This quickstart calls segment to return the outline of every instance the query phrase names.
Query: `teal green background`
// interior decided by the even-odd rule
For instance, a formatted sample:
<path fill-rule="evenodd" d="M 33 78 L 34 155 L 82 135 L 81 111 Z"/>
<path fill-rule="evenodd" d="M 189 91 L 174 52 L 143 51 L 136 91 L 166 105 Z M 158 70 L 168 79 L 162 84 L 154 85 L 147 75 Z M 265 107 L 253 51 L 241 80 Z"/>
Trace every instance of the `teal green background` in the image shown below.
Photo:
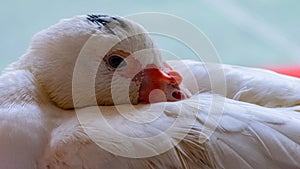
<path fill-rule="evenodd" d="M 0 37 L 0 70 L 15 60 L 25 52 L 29 44 L 31 37 L 37 32 L 57 22 L 62 18 L 67 18 L 75 15 L 90 14 L 104 14 L 119 15 L 123 16 L 141 12 L 160 12 L 172 14 L 183 18 L 192 23 L 205 33 L 215 46 L 223 63 L 252 66 L 258 66 L 288 64 L 293 64 L 300 63 L 300 0 L 221 0 L 217 1 L 207 0 L 151 0 L 125 0 L 121 1 L 111 0 L 95 0 L 83 1 L 75 0 L 71 1 L 63 0 L 54 0 L 50 1 L 40 0 L 11 0 L 9 1 L 2 1 L 0 7 L 0 20 L 1 26 Z M 186 54 L 177 47 L 170 48 L 169 44 L 158 38 L 158 45 L 180 55 L 185 55 L 184 58 L 189 58 L 188 54 Z"/>

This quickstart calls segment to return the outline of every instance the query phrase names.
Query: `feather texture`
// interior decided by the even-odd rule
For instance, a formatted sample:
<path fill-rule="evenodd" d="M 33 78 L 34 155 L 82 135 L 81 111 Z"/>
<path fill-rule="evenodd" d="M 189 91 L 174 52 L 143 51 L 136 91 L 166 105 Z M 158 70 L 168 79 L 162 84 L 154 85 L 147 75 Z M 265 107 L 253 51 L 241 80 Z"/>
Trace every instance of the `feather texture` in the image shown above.
<path fill-rule="evenodd" d="M 208 93 L 203 93 L 186 100 L 174 103 L 160 103 L 139 107 L 135 107 L 138 111 L 131 113 L 123 106 L 122 117 L 114 107 L 106 107 L 101 110 L 105 118 L 92 118 L 98 113 L 92 108 L 87 108 L 80 110 L 84 115 L 89 117 L 82 127 L 75 117 L 54 130 L 52 140 L 49 148 L 46 152 L 46 158 L 45 165 L 51 168 L 71 168 L 75 169 L 88 168 L 98 169 L 105 168 L 126 168 L 130 169 L 149 168 L 184 168 L 188 169 L 209 168 L 226 168 L 230 169 L 249 168 L 299 168 L 300 148 L 300 137 L 299 132 L 300 122 L 300 118 L 294 118 L 295 111 L 287 111 L 283 112 L 283 109 L 272 109 L 228 99 L 225 100 L 225 107 L 219 123 L 211 136 L 207 136 L 204 127 L 208 130 L 213 130 L 214 121 L 209 121 L 210 109 L 213 101 L 213 97 L 222 97 Z M 156 140 L 154 143 L 150 138 L 163 132 L 167 132 L 169 137 L 164 138 L 175 145 L 161 153 L 159 148 L 162 140 Z M 144 117 L 146 119 L 152 116 L 157 116 L 157 108 L 161 108 L 162 104 L 165 108 L 157 119 L 149 123 L 145 123 L 138 125 L 129 120 L 124 119 L 124 116 L 131 119 Z M 149 151 L 156 153 L 157 151 L 157 155 L 143 158 L 131 158 L 119 156 L 124 151 L 130 154 L 137 154 Z M 101 138 L 100 147 L 88 137 L 86 129 L 91 130 Z M 112 131 L 103 130 L 107 120 L 113 129 L 118 131 L 125 135 L 123 138 L 115 135 L 108 135 Z M 146 137 L 150 139 L 141 140 L 140 138 L 139 142 L 132 142 L 126 139 L 128 135 L 137 138 Z M 176 119 L 181 122 L 173 126 L 170 122 Z M 119 154 L 115 154 L 105 150 L 113 150 L 118 150 Z M 182 107 L 181 111 L 174 109 L 174 107 Z M 181 133 L 187 134 L 180 140 Z M 179 113 L 185 114 L 179 120 Z M 143 110 L 148 110 L 146 116 Z M 96 127 L 96 122 L 100 126 Z"/>
<path fill-rule="evenodd" d="M 144 68 L 150 64 L 162 69 L 168 69 L 158 50 L 152 50 L 155 46 L 151 39 L 140 25 L 126 19 L 101 15 L 88 15 L 65 20 L 39 33 L 35 36 L 27 53 L 16 62 L 9 66 L 0 78 L 0 169 L 106 169 L 152 169 L 156 168 L 177 169 L 204 169 L 275 168 L 300 168 L 300 133 L 300 80 L 264 70 L 217 64 L 205 64 L 193 61 L 171 62 L 173 68 L 184 75 L 183 83 L 187 91 L 191 91 L 193 97 L 177 102 L 166 102 L 144 105 L 95 106 L 111 104 L 111 83 L 115 84 L 118 103 L 127 103 L 125 80 L 119 77 L 127 78 L 129 84 L 132 80 L 123 74 L 129 71 L 120 72 L 117 80 L 112 83 L 112 72 L 102 60 L 113 45 L 113 51 L 122 49 L 132 52 L 149 49 L 148 53 L 140 53 L 132 57 L 140 62 L 140 67 Z M 78 99 L 73 99 L 74 79 L 79 81 Z M 133 85 L 130 95 L 135 101 L 138 96 L 138 85 Z M 95 82 L 97 90 L 84 88 L 88 82 Z M 82 67 L 76 67 L 79 56 L 84 56 Z M 212 82 L 225 90 L 212 90 Z M 80 105 L 75 110 L 73 100 Z M 97 103 L 95 99 L 93 93 L 97 93 Z"/>
<path fill-rule="evenodd" d="M 219 83 L 218 81 L 212 82 L 212 76 L 216 77 L 224 76 L 225 80 L 223 85 L 227 93 L 225 96 L 232 99 L 257 104 L 266 107 L 290 107 L 300 105 L 300 79 L 288 76 L 278 74 L 274 72 L 262 69 L 236 66 L 212 63 L 205 63 L 188 60 L 183 60 L 181 61 L 170 61 L 169 64 L 180 73 L 185 75 L 183 83 L 193 93 L 204 92 L 211 91 L 211 87 L 212 83 Z M 215 72 L 221 72 L 225 74 L 215 74 Z M 220 95 L 224 93 L 216 93 Z"/>

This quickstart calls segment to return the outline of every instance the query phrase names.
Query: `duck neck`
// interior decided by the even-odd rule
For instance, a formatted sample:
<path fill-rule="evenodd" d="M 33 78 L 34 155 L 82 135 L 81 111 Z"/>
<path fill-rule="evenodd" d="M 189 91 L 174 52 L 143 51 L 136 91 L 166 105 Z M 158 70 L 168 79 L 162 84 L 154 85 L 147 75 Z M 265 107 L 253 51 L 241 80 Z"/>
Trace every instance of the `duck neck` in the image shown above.
<path fill-rule="evenodd" d="M 49 103 L 49 97 L 48 99 L 46 95 L 41 89 L 33 75 L 29 71 L 23 70 L 16 70 L 14 71 L 9 71 L 0 76 L 0 105 L 4 106 L 7 105 L 9 106 L 18 104 L 19 105 L 34 104 L 38 104 Z"/>

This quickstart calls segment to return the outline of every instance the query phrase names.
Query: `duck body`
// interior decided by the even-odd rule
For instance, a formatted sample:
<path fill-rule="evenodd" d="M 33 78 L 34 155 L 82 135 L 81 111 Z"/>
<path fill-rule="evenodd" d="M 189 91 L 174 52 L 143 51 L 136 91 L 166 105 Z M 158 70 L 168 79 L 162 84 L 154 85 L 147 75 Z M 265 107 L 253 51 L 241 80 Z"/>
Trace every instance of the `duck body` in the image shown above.
<path fill-rule="evenodd" d="M 136 106 L 137 111 L 133 114 L 129 108 L 122 111 L 122 117 L 114 107 L 103 108 L 99 107 L 82 109 L 82 113 L 91 117 L 96 117 L 98 108 L 100 108 L 104 118 L 89 118 L 88 123 L 79 123 L 77 117 L 73 117 L 53 131 L 51 143 L 47 150 L 44 165 L 53 168 L 75 169 L 88 168 L 98 169 L 107 168 L 123 169 L 162 168 L 195 169 L 202 168 L 206 169 L 223 168 L 227 169 L 252 168 L 273 168 L 277 169 L 290 168 L 299 168 L 300 148 L 299 136 L 300 116 L 295 110 L 267 108 L 252 104 L 240 102 L 209 93 L 202 93 L 188 99 L 177 102 L 158 103 L 150 105 Z M 157 117 L 157 113 L 159 117 L 149 123 L 137 124 L 129 120 L 137 116 L 145 118 Z M 211 111 L 213 104 L 224 105 L 222 114 Z M 109 130 L 103 130 L 107 121 L 114 130 L 123 135 L 115 135 Z M 100 141 L 93 140 L 88 130 L 92 130 L 95 135 L 99 134 Z M 168 137 L 153 138 L 163 133 L 167 133 Z M 153 152 L 153 156 L 146 157 L 147 152 Z M 135 154 L 142 155 L 139 157 L 127 157 Z M 135 137 L 139 141 L 132 141 L 129 137 Z M 181 122 L 175 124 L 175 118 Z M 142 113 L 147 110 L 147 115 Z M 170 149 L 166 148 L 170 143 Z M 138 139 L 143 137 L 147 139 Z M 161 152 L 163 147 L 165 151 Z M 163 110 L 159 109 L 164 106 Z"/>
<path fill-rule="evenodd" d="M 175 130 L 168 138 L 173 145 L 163 153 L 155 156 L 140 158 L 130 158 L 121 156 L 108 151 L 94 142 L 83 128 L 83 124 L 79 122 L 75 110 L 64 110 L 53 104 L 39 86 L 30 72 L 21 70 L 6 72 L 1 78 L 7 83 L 1 83 L 1 126 L 1 164 L 0 168 L 12 169 L 17 168 L 50 168 L 71 169 L 91 168 L 95 169 L 108 168 L 210 168 L 264 168 L 272 166 L 272 168 L 299 168 L 298 159 L 300 155 L 299 140 L 300 108 L 296 106 L 297 102 L 292 106 L 269 108 L 257 105 L 229 99 L 219 95 L 205 92 L 198 94 L 191 98 L 182 101 L 157 103 L 152 105 L 157 107 L 164 106 L 159 119 L 151 123 L 147 123 L 142 126 L 134 124 L 120 116 L 113 106 L 104 106 L 102 112 L 107 118 L 111 119 L 110 124 L 126 135 L 132 136 L 132 132 L 150 136 L 163 132 L 171 125 L 182 110 L 185 115 L 179 130 Z M 95 131 L 101 133 L 104 142 L 117 146 L 121 149 L 125 149 L 131 153 L 137 153 L 138 149 L 134 149 L 136 143 L 131 143 L 119 137 L 115 137 L 101 127 L 86 125 Z M 207 126 L 213 126 L 213 121 L 207 123 L 214 96 L 219 99 L 214 100 L 225 107 L 220 118 L 213 119 L 219 122 L 212 135 L 207 136 L 203 128 Z M 90 118 L 88 124 L 105 122 L 106 119 Z M 146 144 L 140 143 L 146 149 L 152 149 L 157 142 L 151 142 Z M 94 109 L 88 108 L 82 108 L 83 114 L 95 114 Z M 150 105 L 140 105 L 136 107 L 141 113 L 148 109 Z M 186 132 L 186 136 L 178 142 L 177 134 Z M 150 110 L 145 118 L 159 112 Z M 139 111 L 135 114 L 129 113 L 129 117 L 139 115 Z"/>

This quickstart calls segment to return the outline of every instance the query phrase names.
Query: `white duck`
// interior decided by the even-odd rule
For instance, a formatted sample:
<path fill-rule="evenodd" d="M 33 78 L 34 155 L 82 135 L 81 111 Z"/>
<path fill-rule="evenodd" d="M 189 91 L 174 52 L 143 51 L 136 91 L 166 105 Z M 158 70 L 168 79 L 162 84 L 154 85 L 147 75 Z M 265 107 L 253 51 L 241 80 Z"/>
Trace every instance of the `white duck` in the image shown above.
<path fill-rule="evenodd" d="M 63 21 L 43 31 L 35 36 L 27 53 L 18 61 L 10 66 L 1 77 L 0 118 L 2 122 L 0 128 L 0 168 L 12 169 L 19 168 L 69 168 L 76 169 L 89 168 L 93 169 L 100 168 L 290 168 L 299 168 L 300 147 L 299 136 L 300 118 L 298 112 L 299 97 L 295 94 L 287 100 L 285 90 L 297 91 L 296 86 L 300 86 L 300 81 L 282 76 L 280 81 L 293 81 L 284 90 L 274 87 L 270 89 L 262 85 L 256 86 L 256 82 L 249 87 L 253 93 L 248 95 L 244 87 L 243 74 L 228 66 L 225 77 L 231 81 L 228 85 L 229 97 L 270 107 L 289 107 L 287 108 L 266 108 L 256 105 L 232 100 L 210 93 L 198 94 L 188 99 L 180 101 L 189 91 L 178 90 L 182 77 L 165 63 L 157 50 L 153 50 L 154 44 L 141 26 L 122 18 L 99 15 L 82 16 Z M 198 77 L 197 62 L 187 62 L 187 66 L 192 66 L 197 75 L 194 87 L 188 83 L 192 74 L 185 74 L 183 83 L 195 94 L 197 89 L 207 78 L 207 74 Z M 107 105 L 129 103 L 147 103 L 161 101 L 179 101 L 158 103 L 147 105 L 100 106 L 103 117 L 99 119 L 96 105 Z M 252 75 L 262 84 L 267 83 L 263 76 L 268 77 L 274 73 L 265 72 L 265 75 Z M 275 99 L 260 91 L 270 91 L 281 94 Z M 91 79 L 96 89 L 88 89 Z M 138 51 L 150 48 L 142 56 Z M 241 68 L 247 73 L 253 72 L 253 69 Z M 114 130 L 107 128 L 107 120 Z M 276 77 L 271 85 L 277 85 Z M 77 107 L 78 122 L 74 107 Z M 207 84 L 203 90 L 209 91 Z M 223 109 L 224 104 L 224 116 L 220 116 Z M 77 92 L 73 98 L 72 90 Z M 254 96 L 260 96 L 255 102 Z M 147 139 L 129 139 L 138 137 Z M 210 114 L 211 105 L 214 112 Z M 121 110 L 122 117 L 116 109 Z M 111 89 L 118 89 L 116 93 Z M 179 69 L 184 73 L 185 69 Z"/>
<path fill-rule="evenodd" d="M 6 70 L 0 78 L 0 117 L 1 121 L 0 128 L 0 169 L 30 169 L 38 167 L 45 148 L 48 143 L 52 130 L 62 123 L 64 119 L 74 116 L 74 107 L 82 107 L 100 105 L 108 105 L 128 103 L 144 103 L 164 101 L 174 101 L 182 99 L 184 95 L 179 89 L 179 85 L 182 79 L 180 75 L 174 71 L 166 64 L 143 28 L 137 24 L 123 18 L 111 17 L 103 15 L 87 15 L 65 20 L 35 35 L 26 54 L 10 66 Z M 91 81 L 97 87 L 84 90 Z M 71 97 L 75 90 L 78 97 Z M 155 94 L 167 96 L 164 98 L 159 97 Z M 143 50 L 142 54 L 133 52 Z M 113 93 L 118 96 L 113 99 Z M 83 71 L 80 66 L 84 64 Z M 154 94 L 153 89 L 158 89 Z"/>

